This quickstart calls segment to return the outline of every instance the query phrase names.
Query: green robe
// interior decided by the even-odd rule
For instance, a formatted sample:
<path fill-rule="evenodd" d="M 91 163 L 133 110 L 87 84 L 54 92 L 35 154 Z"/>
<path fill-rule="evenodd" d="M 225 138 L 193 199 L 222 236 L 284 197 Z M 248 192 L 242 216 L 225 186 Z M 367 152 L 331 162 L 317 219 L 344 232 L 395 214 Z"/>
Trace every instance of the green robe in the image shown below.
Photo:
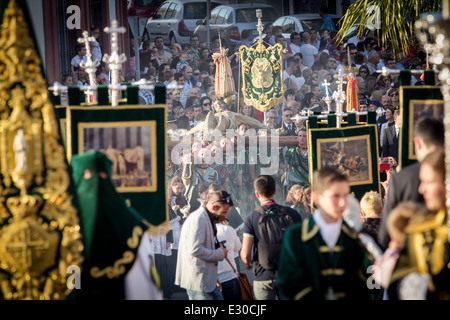
<path fill-rule="evenodd" d="M 369 290 L 366 283 L 367 277 L 371 274 L 366 273 L 367 267 L 371 264 L 365 251 L 358 242 L 356 233 L 344 222 L 342 221 L 341 232 L 332 253 L 320 234 L 318 226 L 312 216 L 301 223 L 292 226 L 286 232 L 280 256 L 278 274 L 278 284 L 281 294 L 288 299 L 315 299 L 324 300 L 330 287 L 331 287 L 337 299 L 346 299 L 369 300 Z"/>
<path fill-rule="evenodd" d="M 286 189 L 287 191 L 293 184 L 299 184 L 303 186 L 307 186 L 310 184 L 309 177 L 308 150 L 302 156 L 298 146 L 296 147 L 289 148 L 285 147 L 283 151 L 284 160 L 284 164 L 289 165 L 289 169 L 287 178 L 288 180 L 288 185 Z"/>

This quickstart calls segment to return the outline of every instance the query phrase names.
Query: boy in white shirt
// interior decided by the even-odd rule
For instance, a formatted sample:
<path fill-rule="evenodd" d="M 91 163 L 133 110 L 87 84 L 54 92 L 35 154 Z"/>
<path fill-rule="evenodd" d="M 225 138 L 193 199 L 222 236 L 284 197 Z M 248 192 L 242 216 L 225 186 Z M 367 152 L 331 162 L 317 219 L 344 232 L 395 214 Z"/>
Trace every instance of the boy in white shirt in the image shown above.
<path fill-rule="evenodd" d="M 369 291 L 365 281 L 362 277 L 370 264 L 366 253 L 358 241 L 357 234 L 344 222 L 342 217 L 347 206 L 350 188 L 347 176 L 340 173 L 330 167 L 325 167 L 315 171 L 312 182 L 312 197 L 317 208 L 312 215 L 301 223 L 290 227 L 286 232 L 280 257 L 278 272 L 278 283 L 281 294 L 288 299 L 296 299 L 333 300 L 344 299 L 369 300 Z"/>

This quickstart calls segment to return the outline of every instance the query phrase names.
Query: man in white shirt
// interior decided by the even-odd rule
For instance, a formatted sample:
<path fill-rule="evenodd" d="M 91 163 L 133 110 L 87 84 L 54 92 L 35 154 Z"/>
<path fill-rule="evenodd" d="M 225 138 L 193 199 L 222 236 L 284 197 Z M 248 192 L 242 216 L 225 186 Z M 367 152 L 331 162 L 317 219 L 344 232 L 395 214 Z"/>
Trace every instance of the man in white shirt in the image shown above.
<path fill-rule="evenodd" d="M 300 47 L 301 37 L 299 33 L 297 32 L 292 32 L 290 36 L 290 41 L 291 43 L 287 46 L 289 47 L 292 54 L 294 55 L 298 52 L 300 52 Z"/>
<path fill-rule="evenodd" d="M 311 68 L 314 63 L 315 59 L 318 55 L 318 50 L 314 46 L 310 44 L 310 34 L 307 32 L 303 32 L 302 36 L 304 43 L 300 48 L 300 52 L 302 53 L 303 57 L 303 64 Z"/>
<path fill-rule="evenodd" d="M 298 77 L 294 76 L 295 71 L 299 68 L 298 64 L 294 57 L 290 57 L 287 61 L 287 65 L 286 70 L 283 71 L 283 81 L 285 81 L 288 79 L 292 79 L 296 85 L 296 89 L 298 90 L 304 85 L 305 81 L 305 80 L 302 76 Z"/>

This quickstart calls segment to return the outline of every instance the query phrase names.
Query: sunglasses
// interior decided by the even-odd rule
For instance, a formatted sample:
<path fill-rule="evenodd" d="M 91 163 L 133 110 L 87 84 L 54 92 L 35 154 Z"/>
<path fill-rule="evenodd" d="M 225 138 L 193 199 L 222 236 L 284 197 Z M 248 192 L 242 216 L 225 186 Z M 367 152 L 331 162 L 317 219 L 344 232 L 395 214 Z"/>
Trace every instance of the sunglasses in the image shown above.
<path fill-rule="evenodd" d="M 200 103 L 194 103 L 192 106 L 194 107 L 199 106 L 200 106 Z"/>
<path fill-rule="evenodd" d="M 199 74 L 201 73 L 197 72 L 193 74 L 196 76 L 201 75 Z"/>
<path fill-rule="evenodd" d="M 398 93 L 394 93 L 389 95 L 390 97 L 394 96 L 398 96 Z"/>
<path fill-rule="evenodd" d="M 211 103 L 203 103 L 203 106 L 207 106 L 211 105 Z"/>
<path fill-rule="evenodd" d="M 360 71 L 360 73 L 369 73 L 366 71 Z"/>

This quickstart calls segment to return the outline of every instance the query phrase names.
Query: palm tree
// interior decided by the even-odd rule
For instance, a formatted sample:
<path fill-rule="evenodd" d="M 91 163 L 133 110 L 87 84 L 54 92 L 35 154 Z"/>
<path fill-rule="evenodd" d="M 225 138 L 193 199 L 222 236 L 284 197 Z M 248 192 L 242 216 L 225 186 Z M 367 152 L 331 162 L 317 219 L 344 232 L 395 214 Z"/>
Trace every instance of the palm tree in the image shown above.
<path fill-rule="evenodd" d="M 407 52 L 410 46 L 415 39 L 414 30 L 414 22 L 419 19 L 421 14 L 427 12 L 436 12 L 440 9 L 441 0 L 358 0 L 350 6 L 339 22 L 340 29 L 337 35 L 338 39 L 342 40 L 352 26 L 358 24 L 357 31 L 360 35 L 364 30 L 364 26 L 371 25 L 375 27 L 381 45 L 387 47 L 389 43 L 394 54 L 401 52 Z M 377 8 L 381 14 L 381 19 L 375 15 Z M 442 0 L 445 7 L 449 0 Z"/>

